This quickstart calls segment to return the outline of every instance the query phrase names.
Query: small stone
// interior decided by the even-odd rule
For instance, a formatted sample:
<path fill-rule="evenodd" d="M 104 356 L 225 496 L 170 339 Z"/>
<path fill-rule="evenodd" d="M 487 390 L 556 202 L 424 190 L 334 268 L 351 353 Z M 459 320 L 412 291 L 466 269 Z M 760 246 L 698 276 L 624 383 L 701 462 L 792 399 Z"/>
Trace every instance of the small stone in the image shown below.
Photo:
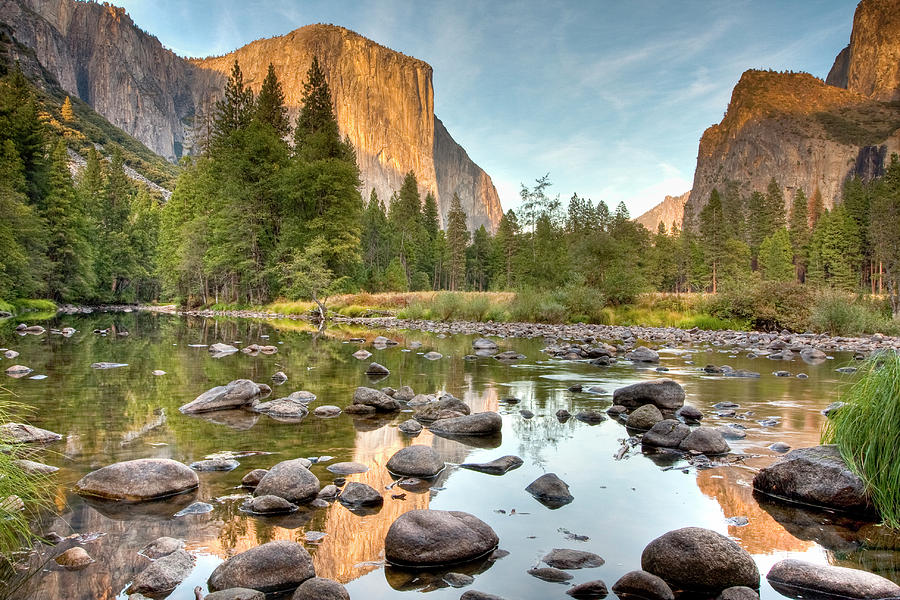
<path fill-rule="evenodd" d="M 253 469 L 242 478 L 242 486 L 246 488 L 255 488 L 259 483 L 259 481 L 269 472 L 265 469 Z"/>
<path fill-rule="evenodd" d="M 398 428 L 402 433 L 413 436 L 417 435 L 421 432 L 423 428 L 422 424 L 417 421 L 413 419 L 409 419 L 400 424 Z"/>
<path fill-rule="evenodd" d="M 364 349 L 359 349 L 351 355 L 359 360 L 365 360 L 372 356 L 373 354 Z"/>
<path fill-rule="evenodd" d="M 625 573 L 611 588 L 618 597 L 627 597 L 631 596 L 648 600 L 674 600 L 674 593 L 666 582 L 657 576 L 642 570 L 638 570 Z"/>
<path fill-rule="evenodd" d="M 169 537 L 160 537 L 143 547 L 138 553 L 152 560 L 159 559 L 185 547 L 185 543 L 181 540 Z"/>
<path fill-rule="evenodd" d="M 283 371 L 278 371 L 271 376 L 272 380 L 277 383 L 285 383 L 288 379 L 287 375 Z"/>
<path fill-rule="evenodd" d="M 517 469 L 523 464 L 523 460 L 517 456 L 511 455 L 507 455 L 491 461 L 483 463 L 465 463 L 460 465 L 460 467 L 494 475 L 501 475 L 511 470 Z"/>
<path fill-rule="evenodd" d="M 791 448 L 791 446 L 783 442 L 776 442 L 767 447 L 772 451 L 780 453 L 784 453 L 788 452 Z"/>
<path fill-rule="evenodd" d="M 54 559 L 56 563 L 68 570 L 82 570 L 95 561 L 91 557 L 81 546 L 77 546 L 68 549 Z"/>
<path fill-rule="evenodd" d="M 281 497 L 270 495 L 264 495 L 248 499 L 242 506 L 242 510 L 251 513 L 264 515 L 279 514 L 287 514 L 292 513 L 298 510 L 298 506 Z"/>
<path fill-rule="evenodd" d="M 350 482 L 345 487 L 338 498 L 341 503 L 354 507 L 371 507 L 383 505 L 383 497 L 379 492 L 367 484 L 359 482 Z"/>
<path fill-rule="evenodd" d="M 360 463 L 354 462 L 340 462 L 329 465 L 326 469 L 330 472 L 341 475 L 344 475 L 360 473 L 364 473 L 368 471 L 369 467 Z"/>
<path fill-rule="evenodd" d="M 367 376 L 368 375 L 385 376 L 390 374 L 390 371 L 385 367 L 378 363 L 374 362 L 369 365 L 366 371 Z"/>
<path fill-rule="evenodd" d="M 313 414 L 318 417 L 325 418 L 330 418 L 338 416 L 341 414 L 341 410 L 339 407 L 332 405 L 324 405 L 314 408 Z"/>
<path fill-rule="evenodd" d="M 294 593 L 291 600 L 350 600 L 350 596 L 345 587 L 336 581 L 330 579 L 318 577 L 313 577 L 303 582 Z"/>
<path fill-rule="evenodd" d="M 548 582 L 564 582 L 573 579 L 573 575 L 552 567 L 537 567 L 527 570 L 528 574 Z"/>
<path fill-rule="evenodd" d="M 424 358 L 432 361 L 441 359 L 443 356 L 442 354 L 434 351 L 431 351 L 424 354 L 423 357 Z"/>
<path fill-rule="evenodd" d="M 569 492 L 569 486 L 554 473 L 548 473 L 541 476 L 537 479 L 527 486 L 525 490 L 540 502 L 549 508 L 555 509 L 570 503 L 575 499 Z"/>
<path fill-rule="evenodd" d="M 233 470 L 239 466 L 239 461 L 232 459 L 217 458 L 198 461 L 191 463 L 190 467 L 197 471 L 229 471 Z"/>
<path fill-rule="evenodd" d="M 570 549 L 554 549 L 542 558 L 542 562 L 553 568 L 566 570 L 599 567 L 606 563 L 603 558 L 594 553 L 585 551 Z"/>
<path fill-rule="evenodd" d="M 588 582 L 582 583 L 575 586 L 566 591 L 566 594 L 577 599 L 600 599 L 605 598 L 608 594 L 607 585 L 601 580 L 594 580 Z"/>

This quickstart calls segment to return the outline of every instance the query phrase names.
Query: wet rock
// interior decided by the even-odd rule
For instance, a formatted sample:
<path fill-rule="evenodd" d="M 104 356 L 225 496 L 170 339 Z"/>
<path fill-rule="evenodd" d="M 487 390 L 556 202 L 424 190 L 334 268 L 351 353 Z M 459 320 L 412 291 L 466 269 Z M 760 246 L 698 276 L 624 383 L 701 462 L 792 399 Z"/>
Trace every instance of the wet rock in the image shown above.
<path fill-rule="evenodd" d="M 205 392 L 192 401 L 180 407 L 179 411 L 185 414 L 192 414 L 247 406 L 264 393 L 268 386 L 263 387 L 247 379 L 239 379 L 231 382 L 224 386 L 217 386 Z"/>
<path fill-rule="evenodd" d="M 759 600 L 759 595 L 757 591 L 745 586 L 733 586 L 724 590 L 717 596 L 716 600 Z"/>
<path fill-rule="evenodd" d="M 153 372 L 152 370 L 152 375 L 157 376 L 161 376 L 166 375 L 166 372 L 162 370 L 154 370 Z"/>
<path fill-rule="evenodd" d="M 767 448 L 775 452 L 784 453 L 788 452 L 791 448 L 791 446 L 783 442 L 776 442 L 772 444 Z"/>
<path fill-rule="evenodd" d="M 544 505 L 554 509 L 568 504 L 575 499 L 569 492 L 569 486 L 554 473 L 548 473 L 539 477 L 524 489 Z"/>
<path fill-rule="evenodd" d="M 537 578 L 550 582 L 564 582 L 573 579 L 573 575 L 552 567 L 538 567 L 527 570 L 527 573 Z"/>
<path fill-rule="evenodd" d="M 13 359 L 18 357 L 20 353 L 14 350 L 6 350 L 4 353 L 4 357 L 8 359 Z"/>
<path fill-rule="evenodd" d="M 388 562 L 403 566 L 414 566 L 419 567 L 458 564 L 486 555 L 497 547 L 499 539 L 491 527 L 479 519 L 467 513 L 458 511 L 426 510 L 413 510 L 403 514 L 393 522 L 385 538 L 385 556 Z"/>
<path fill-rule="evenodd" d="M 339 407 L 332 405 L 321 405 L 323 406 L 316 407 L 313 413 L 315 416 L 323 418 L 329 418 L 338 416 L 341 414 L 341 410 Z"/>
<path fill-rule="evenodd" d="M 643 551 L 641 561 L 642 569 L 663 579 L 671 588 L 695 592 L 716 593 L 731 586 L 745 586 L 758 588 L 760 579 L 758 570 L 752 557 L 734 541 L 714 531 L 696 527 L 687 527 L 666 533 L 648 544 Z"/>
<path fill-rule="evenodd" d="M 316 498 L 320 488 L 318 478 L 308 470 L 309 462 L 305 459 L 300 458 L 281 462 L 272 467 L 260 481 L 254 492 L 254 496 L 275 495 L 297 504 L 302 504 Z"/>
<path fill-rule="evenodd" d="M 255 488 L 261 480 L 268 472 L 266 469 L 254 469 L 247 473 L 242 479 L 242 486 L 246 488 Z"/>
<path fill-rule="evenodd" d="M 659 363 L 659 354 L 655 351 L 644 346 L 639 346 L 625 355 L 625 358 L 634 362 L 649 363 Z"/>
<path fill-rule="evenodd" d="M 391 374 L 387 368 L 380 364 L 373 361 L 366 370 L 365 372 L 367 375 L 384 376 Z"/>
<path fill-rule="evenodd" d="M 7 423 L 0 426 L 0 442 L 9 444 L 20 443 L 40 443 L 42 444 L 57 441 L 62 439 L 61 435 L 50 431 L 27 424 L 17 423 Z"/>
<path fill-rule="evenodd" d="M 528 409 L 521 409 L 519 412 L 520 416 L 521 416 L 525 419 L 530 419 L 534 417 L 535 413 L 532 411 Z"/>
<path fill-rule="evenodd" d="M 5 373 L 10 376 L 15 377 L 21 377 L 33 371 L 32 369 L 26 366 L 22 365 L 14 365 L 5 369 Z"/>
<path fill-rule="evenodd" d="M 351 355 L 359 360 L 365 360 L 372 356 L 373 354 L 364 349 L 359 349 Z"/>
<path fill-rule="evenodd" d="M 79 546 L 75 546 L 65 551 L 54 559 L 57 564 L 68 570 L 80 570 L 85 568 L 95 561 L 85 549 Z"/>
<path fill-rule="evenodd" d="M 834 444 L 792 450 L 777 462 L 760 470 L 752 481 L 755 490 L 784 500 L 836 510 L 865 514 L 872 514 L 873 510 L 862 479 L 850 470 Z"/>
<path fill-rule="evenodd" d="M 273 541 L 256 547 L 231 557 L 219 565 L 209 577 L 208 583 L 210 590 L 223 590 L 236 587 L 244 587 L 267 593 L 294 588 L 316 575 L 310 555 L 299 543 L 287 541 Z"/>
<path fill-rule="evenodd" d="M 160 537 L 143 547 L 138 553 L 152 560 L 155 560 L 168 555 L 178 550 L 184 549 L 185 543 L 181 540 L 170 537 Z"/>
<path fill-rule="evenodd" d="M 344 475 L 360 473 L 364 473 L 368 471 L 369 467 L 363 464 L 356 462 L 340 462 L 329 465 L 326 469 L 330 472 L 341 475 Z"/>
<path fill-rule="evenodd" d="M 813 363 L 821 362 L 827 359 L 827 355 L 823 352 L 816 348 L 808 347 L 801 350 L 800 355 L 801 359 L 807 362 L 815 362 Z"/>
<path fill-rule="evenodd" d="M 203 502 L 195 502 L 180 510 L 173 515 L 175 518 L 184 516 L 205 514 L 211 512 L 214 508 L 211 504 Z"/>
<path fill-rule="evenodd" d="M 674 419 L 665 419 L 654 424 L 651 429 L 643 435 L 642 442 L 644 446 L 664 448 L 677 448 L 690 433 L 690 428 L 686 425 Z"/>
<path fill-rule="evenodd" d="M 285 383 L 288 379 L 287 375 L 282 371 L 278 371 L 272 375 L 271 379 L 276 383 Z"/>
<path fill-rule="evenodd" d="M 91 368 L 100 370 L 118 368 L 125 367 L 129 365 L 124 363 L 104 362 L 96 362 L 91 364 Z"/>
<path fill-rule="evenodd" d="M 791 377 L 792 373 L 788 371 L 780 370 L 772 373 L 777 377 Z"/>
<path fill-rule="evenodd" d="M 618 417 L 626 413 L 628 409 L 624 406 L 615 404 L 606 410 L 607 414 L 614 418 Z"/>
<path fill-rule="evenodd" d="M 566 591 L 566 594 L 577 599 L 600 599 L 604 598 L 609 594 L 605 583 L 601 580 L 594 580 L 576 585 Z"/>
<path fill-rule="evenodd" d="M 456 411 L 466 415 L 470 414 L 471 410 L 463 401 L 448 395 L 429 403 L 424 404 L 418 407 L 414 415 L 415 419 L 422 421 L 435 421 L 441 413 L 448 410 Z M 412 406 L 413 402 L 409 404 Z"/>
<path fill-rule="evenodd" d="M 231 589 L 213 592 L 205 596 L 203 600 L 267 600 L 264 593 L 256 590 L 245 588 L 230 588 Z"/>
<path fill-rule="evenodd" d="M 393 394 L 393 398 L 399 401 L 404 402 L 409 402 L 415 397 L 415 393 L 411 387 L 407 385 L 403 385 Z"/>
<path fill-rule="evenodd" d="M 423 428 L 422 424 L 417 421 L 413 419 L 409 419 L 400 424 L 398 428 L 402 433 L 413 436 L 417 435 L 421 432 Z"/>
<path fill-rule="evenodd" d="M 702 420 L 704 414 L 698 409 L 690 405 L 684 405 L 675 412 L 676 416 L 681 418 L 688 422 L 698 422 Z"/>
<path fill-rule="evenodd" d="M 646 431 L 650 429 L 657 423 L 663 420 L 663 416 L 659 409 L 653 404 L 644 404 L 633 411 L 628 417 L 626 421 L 626 426 L 632 429 Z"/>
<path fill-rule="evenodd" d="M 60 468 L 34 461 L 25 459 L 18 459 L 13 462 L 14 464 L 27 473 L 38 475 L 48 475 L 59 471 Z"/>
<path fill-rule="evenodd" d="M 434 351 L 431 351 L 424 354 L 423 357 L 424 358 L 428 360 L 438 360 L 442 358 L 443 356 L 442 354 Z"/>
<path fill-rule="evenodd" d="M 232 459 L 217 458 L 198 461 L 191 463 L 190 468 L 191 468 L 197 471 L 229 471 L 233 470 L 239 466 L 239 461 Z"/>
<path fill-rule="evenodd" d="M 238 348 L 228 344 L 220 343 L 214 343 L 208 347 L 208 351 L 212 354 L 229 354 L 238 352 Z"/>
<path fill-rule="evenodd" d="M 484 436 L 496 434 L 502 430 L 502 419 L 499 414 L 489 411 L 452 418 L 434 421 L 429 428 L 432 432 L 445 435 L 476 436 Z"/>
<path fill-rule="evenodd" d="M 664 580 L 657 576 L 642 570 L 637 570 L 626 573 L 612 587 L 613 592 L 621 598 L 628 598 L 633 597 L 645 600 L 674 600 L 674 592 Z"/>
<path fill-rule="evenodd" d="M 303 582 L 294 593 L 291 600 L 350 600 L 350 596 L 342 584 L 330 579 L 318 577 L 314 577 Z"/>
<path fill-rule="evenodd" d="M 473 590 L 469 590 L 461 595 L 459 600 L 506 600 L 499 596 Z"/>
<path fill-rule="evenodd" d="M 391 346 L 398 345 L 397 341 L 390 339 L 384 336 L 379 335 L 374 338 L 372 342 L 374 346 Z"/>
<path fill-rule="evenodd" d="M 137 459 L 113 464 L 87 474 L 75 484 L 75 490 L 79 495 L 112 500 L 137 501 L 146 501 L 176 495 L 196 489 L 199 485 L 197 473 L 185 465 L 170 459 Z"/>
<path fill-rule="evenodd" d="M 488 339 L 483 338 L 479 338 L 474 340 L 472 345 L 473 349 L 478 350 L 498 350 L 498 347 L 496 343 Z"/>
<path fill-rule="evenodd" d="M 129 593 L 138 593 L 150 596 L 162 596 L 172 591 L 190 574 L 194 567 L 195 561 L 194 557 L 184 550 L 176 550 L 176 551 L 154 561 L 135 577 L 129 589 Z"/>
<path fill-rule="evenodd" d="M 44 333 L 45 329 L 40 326 L 33 325 L 26 327 L 22 330 L 27 334 L 36 335 L 40 335 Z"/>
<path fill-rule="evenodd" d="M 353 507 L 368 507 L 381 506 L 383 503 L 383 497 L 379 492 L 367 484 L 359 482 L 350 482 L 345 487 L 338 498 L 341 503 Z"/>
<path fill-rule="evenodd" d="M 742 429 L 730 425 L 726 425 L 715 428 L 722 435 L 724 439 L 729 440 L 738 440 L 746 438 L 746 432 Z"/>
<path fill-rule="evenodd" d="M 511 361 L 520 360 L 526 358 L 526 356 L 517 352 L 513 351 L 505 351 L 500 353 L 493 356 L 494 359 L 501 361 Z"/>
<path fill-rule="evenodd" d="M 260 403 L 254 406 L 252 410 L 273 418 L 285 420 L 301 420 L 307 416 L 309 412 L 307 403 L 295 398 L 289 396 L 267 402 Z"/>
<path fill-rule="evenodd" d="M 250 513 L 263 515 L 282 514 L 288 514 L 298 511 L 298 506 L 287 500 L 278 496 L 269 494 L 267 495 L 257 496 L 249 499 L 241 506 L 242 510 Z"/>
<path fill-rule="evenodd" d="M 624 406 L 628 408 L 635 408 L 647 404 L 653 404 L 663 410 L 676 410 L 684 404 L 685 394 L 683 387 L 675 381 L 670 379 L 659 379 L 657 380 L 640 382 L 615 390 L 613 396 L 614 404 Z"/>
<path fill-rule="evenodd" d="M 558 409 L 555 414 L 556 418 L 562 423 L 565 423 L 568 419 L 572 417 L 571 413 L 565 409 Z"/>
<path fill-rule="evenodd" d="M 336 484 L 330 484 L 323 487 L 319 492 L 317 496 L 318 499 L 332 500 L 337 497 L 340 492 L 340 490 Z"/>
<path fill-rule="evenodd" d="M 375 407 L 367 405 L 359 404 L 351 404 L 343 409 L 343 412 L 347 414 L 354 415 L 366 416 L 373 415 L 377 412 Z"/>
<path fill-rule="evenodd" d="M 690 432 L 681 443 L 678 447 L 682 450 L 699 453 L 707 455 L 715 455 L 728 453 L 730 448 L 721 433 L 716 429 L 708 427 L 698 427 Z"/>
<path fill-rule="evenodd" d="M 434 402 L 438 399 L 434 395 L 416 394 L 411 400 L 407 401 L 408 406 L 415 408 L 420 407 Z M 447 398 L 452 398 L 451 396 L 447 396 Z"/>
<path fill-rule="evenodd" d="M 773 565 L 766 577 L 769 582 L 776 591 L 792 598 L 808 598 L 875 599 L 900 597 L 900 586 L 885 578 L 862 570 L 826 565 L 815 564 L 795 559 L 785 559 Z"/>
<path fill-rule="evenodd" d="M 828 405 L 822 412 L 825 416 L 830 418 L 834 416 L 839 409 L 845 406 L 845 402 L 837 401 Z"/>
<path fill-rule="evenodd" d="M 396 452 L 388 461 L 386 467 L 390 473 L 400 476 L 427 478 L 434 477 L 444 469 L 444 462 L 431 446 L 421 445 L 411 445 Z"/>
<path fill-rule="evenodd" d="M 606 420 L 606 416 L 602 411 L 596 410 L 583 410 L 575 413 L 575 419 L 582 422 L 590 424 L 597 424 Z"/>
<path fill-rule="evenodd" d="M 554 549 L 542 558 L 542 562 L 553 568 L 566 570 L 599 567 L 606 563 L 603 558 L 594 553 L 585 551 L 570 549 Z"/>
<path fill-rule="evenodd" d="M 851 374 L 856 373 L 858 369 L 855 367 L 840 367 L 836 369 L 835 370 L 835 371 L 843 374 Z"/>
<path fill-rule="evenodd" d="M 357 387 L 354 393 L 353 404 L 371 406 L 377 411 L 382 412 L 392 412 L 400 410 L 400 406 L 397 400 L 376 389 L 364 387 Z"/>
<path fill-rule="evenodd" d="M 507 455 L 497 459 L 483 463 L 466 463 L 459 465 L 464 468 L 494 475 L 501 475 L 511 470 L 517 469 L 523 464 L 523 460 L 517 456 L 511 455 Z"/>
<path fill-rule="evenodd" d="M 452 572 L 445 575 L 442 579 L 443 581 L 452 587 L 457 588 L 465 587 L 474 583 L 474 578 L 469 575 L 461 573 Z"/>

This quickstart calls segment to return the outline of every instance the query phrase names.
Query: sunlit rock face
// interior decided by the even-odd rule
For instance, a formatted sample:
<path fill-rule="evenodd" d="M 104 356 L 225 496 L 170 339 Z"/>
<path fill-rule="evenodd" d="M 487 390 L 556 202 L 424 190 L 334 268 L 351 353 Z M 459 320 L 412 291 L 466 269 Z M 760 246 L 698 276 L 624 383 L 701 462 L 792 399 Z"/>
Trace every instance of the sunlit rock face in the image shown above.
<path fill-rule="evenodd" d="M 652 233 L 656 232 L 661 222 L 666 228 L 667 232 L 671 233 L 674 226 L 681 229 L 685 206 L 692 192 L 688 191 L 678 196 L 665 196 L 664 200 L 646 212 L 634 219 L 634 220 L 642 225 Z"/>
<path fill-rule="evenodd" d="M 900 98 L 900 9 L 896 3 L 873 0 L 863 0 L 857 7 L 849 46 L 838 54 L 826 82 L 805 73 L 746 71 L 734 89 L 727 111 L 721 122 L 708 128 L 701 138 L 691 197 L 685 205 L 685 222 L 690 224 L 707 202 L 712 189 L 724 190 L 728 182 L 736 182 L 743 194 L 764 190 L 773 176 L 784 191 L 785 200 L 788 204 L 798 188 L 810 197 L 818 188 L 827 209 L 840 201 L 843 183 L 848 176 L 858 175 L 865 180 L 880 175 L 888 156 L 900 149 L 897 137 L 900 109 L 884 104 Z"/>
<path fill-rule="evenodd" d="M 361 173 L 363 197 L 367 199 L 372 188 L 386 204 L 409 170 L 416 174 L 422 194 L 434 193 L 442 216 L 447 215 L 454 192 L 458 194 L 469 217 L 470 230 L 484 225 L 492 232 L 502 215 L 499 198 L 489 176 L 468 157 L 435 116 L 431 65 L 384 47 L 344 28 L 327 25 L 308 25 L 283 36 L 255 41 L 222 57 L 186 60 L 165 49 L 156 38 L 139 29 L 122 8 L 70 0 L 0 0 L 0 12 L 19 42 L 34 49 L 40 61 L 68 92 L 91 104 L 96 111 L 165 158 L 173 161 L 192 150 L 191 126 L 197 116 L 211 111 L 236 58 L 240 63 L 245 81 L 257 92 L 271 62 L 280 78 L 292 117 L 298 113 L 307 71 L 314 55 L 318 57 L 331 89 L 340 130 L 355 146 Z"/>

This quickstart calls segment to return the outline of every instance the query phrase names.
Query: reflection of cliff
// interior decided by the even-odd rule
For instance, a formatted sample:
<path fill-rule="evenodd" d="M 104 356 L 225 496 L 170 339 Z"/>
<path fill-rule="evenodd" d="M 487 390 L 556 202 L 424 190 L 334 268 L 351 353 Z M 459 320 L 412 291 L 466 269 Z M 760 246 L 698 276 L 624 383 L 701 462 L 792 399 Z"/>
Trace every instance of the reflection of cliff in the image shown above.
<path fill-rule="evenodd" d="M 698 472 L 697 485 L 704 494 L 716 500 L 721 507 L 726 518 L 744 516 L 749 520 L 749 524 L 742 527 L 729 526 L 729 535 L 735 538 L 742 547 L 752 554 L 768 554 L 778 551 L 804 552 L 814 546 L 813 542 L 798 539 L 790 533 L 767 512 L 761 508 L 754 498 L 750 484 L 753 473 L 747 470 L 738 468 L 717 468 Z"/>

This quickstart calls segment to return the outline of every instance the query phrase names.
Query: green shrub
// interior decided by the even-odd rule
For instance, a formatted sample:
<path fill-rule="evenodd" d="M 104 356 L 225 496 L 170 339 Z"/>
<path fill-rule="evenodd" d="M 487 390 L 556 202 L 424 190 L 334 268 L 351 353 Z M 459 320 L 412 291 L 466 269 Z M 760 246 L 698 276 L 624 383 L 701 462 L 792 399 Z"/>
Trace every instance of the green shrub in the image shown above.
<path fill-rule="evenodd" d="M 835 443 L 851 469 L 863 478 L 875 505 L 885 523 L 894 528 L 900 528 L 900 462 L 896 458 L 897 447 L 900 442 L 900 355 L 892 351 L 873 355 L 860 370 L 861 377 L 841 394 L 841 400 L 846 404 L 836 411 L 826 424 L 822 439 L 824 443 Z"/>
<path fill-rule="evenodd" d="M 812 327 L 819 331 L 826 331 L 835 335 L 853 335 L 878 332 L 893 335 L 900 331 L 900 322 L 891 318 L 889 307 L 869 297 L 859 296 L 835 290 L 827 290 L 820 293 L 812 307 L 810 319 Z"/>
<path fill-rule="evenodd" d="M 16 313 L 27 312 L 55 312 L 59 309 L 53 301 L 45 299 L 19 299 L 12 302 L 14 309 L 12 312 Z"/>
<path fill-rule="evenodd" d="M 756 281 L 751 283 L 729 287 L 707 302 L 704 310 L 713 317 L 748 324 L 752 329 L 804 331 L 809 327 L 809 314 L 813 299 L 813 289 L 795 282 Z"/>
<path fill-rule="evenodd" d="M 470 294 L 461 299 L 457 318 L 470 321 L 484 321 L 488 320 L 488 314 L 492 312 L 492 304 L 491 300 L 487 295 L 477 294 Z"/>

